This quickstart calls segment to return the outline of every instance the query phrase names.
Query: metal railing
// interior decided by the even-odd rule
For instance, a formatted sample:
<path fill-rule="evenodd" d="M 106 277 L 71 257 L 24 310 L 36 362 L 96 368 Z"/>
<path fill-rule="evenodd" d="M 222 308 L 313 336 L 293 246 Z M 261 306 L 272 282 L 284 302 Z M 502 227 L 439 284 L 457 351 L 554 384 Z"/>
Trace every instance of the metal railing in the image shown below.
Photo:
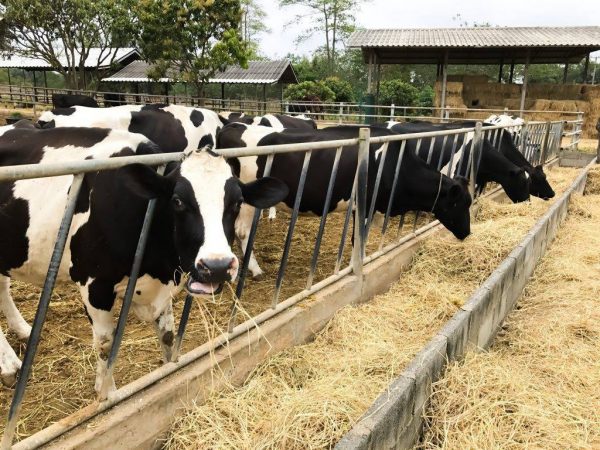
<path fill-rule="evenodd" d="M 262 211 L 257 209 L 254 215 L 247 248 L 244 257 L 229 318 L 229 328 L 226 332 L 182 355 L 174 362 L 168 363 L 118 390 L 99 403 L 90 414 L 77 414 L 64 421 L 59 421 L 23 441 L 23 448 L 32 448 L 46 443 L 93 416 L 98 414 L 193 362 L 234 338 L 245 333 L 318 291 L 352 273 L 357 274 L 356 281 L 361 286 L 363 266 L 437 225 L 433 220 L 419 222 L 419 213 L 415 214 L 415 224 L 404 235 L 405 215 L 398 217 L 398 230 L 393 238 L 388 236 L 392 218 L 391 211 L 392 203 L 400 178 L 407 142 L 415 141 L 417 150 L 429 139 L 427 159 L 430 165 L 439 170 L 443 162 L 432 160 L 434 144 L 442 140 L 443 145 L 452 145 L 448 175 L 453 177 L 452 160 L 458 152 L 458 136 L 472 136 L 472 144 L 464 174 L 470 178 L 470 190 L 473 196 L 478 195 L 475 183 L 482 152 L 483 138 L 498 146 L 504 126 L 483 127 L 478 123 L 476 127 L 432 132 L 376 137 L 371 137 L 368 129 L 361 129 L 358 138 L 333 141 L 276 146 L 215 150 L 226 159 L 262 155 L 267 157 L 263 176 L 269 175 L 276 155 L 292 152 L 304 152 L 304 158 L 282 253 L 274 283 L 270 304 L 261 312 L 242 323 L 237 324 L 238 300 L 242 297 L 247 276 L 250 252 L 254 245 Z M 41 334 L 81 185 L 84 173 L 115 169 L 133 163 L 140 163 L 161 169 L 169 162 L 184 160 L 184 153 L 173 153 L 46 164 L 0 167 L 0 181 L 10 181 L 72 174 L 73 179 L 57 238 L 12 401 L 2 439 L 1 449 L 9 448 L 13 442 L 21 405 Z M 311 157 L 321 151 L 335 151 L 322 213 L 310 260 L 310 267 L 303 286 L 281 301 L 282 288 L 285 278 Z M 342 154 L 352 147 L 357 147 L 356 170 L 351 190 L 350 204 L 343 217 L 338 249 L 330 271 L 317 281 L 316 273 L 327 224 L 329 208 Z M 557 154 L 562 133 L 562 122 L 545 122 L 512 127 L 521 143 L 522 151 L 530 162 L 547 162 Z M 394 176 L 390 198 L 383 214 L 383 222 L 376 235 L 373 218 L 376 210 L 374 201 L 379 193 L 388 147 L 382 148 L 370 203 L 368 196 L 369 145 L 399 142 L 399 154 L 393 169 Z M 139 271 L 154 210 L 154 201 L 149 201 L 107 365 L 107 381 L 113 370 L 124 333 L 125 325 Z M 179 353 L 191 310 L 192 295 L 187 295 L 178 328 L 175 354 Z M 348 233 L 353 211 L 356 217 L 366 220 L 355 220 L 350 261 L 348 261 Z M 376 238 L 370 254 L 367 247 L 370 237 Z"/>
<path fill-rule="evenodd" d="M 0 101 L 6 104 L 19 105 L 26 108 L 44 108 L 51 105 L 52 94 L 81 94 L 90 96 L 96 99 L 100 106 L 111 106 L 121 104 L 171 103 L 192 106 L 201 106 L 218 111 L 227 111 L 242 112 L 252 115 L 259 115 L 269 113 L 303 113 L 309 117 L 329 123 L 345 123 L 362 124 L 375 121 L 416 120 L 449 121 L 471 119 L 483 119 L 492 114 L 504 114 L 519 115 L 521 110 L 471 108 L 467 109 L 452 107 L 426 107 L 395 105 L 375 105 L 353 102 L 320 102 L 238 99 L 200 98 L 188 95 L 172 94 L 123 93 L 107 91 L 74 90 L 16 85 L 0 85 Z M 525 120 L 533 115 L 538 117 L 545 115 L 552 118 L 558 114 L 569 121 L 583 120 L 583 113 L 578 112 L 529 110 L 524 112 Z"/>

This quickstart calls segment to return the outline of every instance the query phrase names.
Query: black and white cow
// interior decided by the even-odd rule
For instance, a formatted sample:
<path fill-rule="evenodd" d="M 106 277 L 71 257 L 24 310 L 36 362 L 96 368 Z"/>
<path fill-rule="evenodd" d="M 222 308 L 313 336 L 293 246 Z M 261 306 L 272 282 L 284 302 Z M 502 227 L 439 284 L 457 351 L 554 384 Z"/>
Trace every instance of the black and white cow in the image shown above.
<path fill-rule="evenodd" d="M 481 155 L 475 155 L 479 161 L 476 180 L 477 185 L 481 188 L 491 181 L 500 184 L 509 198 L 515 203 L 528 200 L 530 192 L 530 178 L 526 171 L 513 163 L 501 153 L 496 151 L 488 139 L 484 139 L 483 142 Z M 454 144 L 454 137 L 450 136 L 445 140 L 439 137 L 436 139 L 430 156 L 429 152 L 431 145 L 432 138 L 423 138 L 418 152 L 419 156 L 425 160 L 430 159 L 430 165 L 435 168 L 442 166 L 442 172 L 452 176 L 468 177 L 469 162 L 473 133 L 457 135 L 455 155 L 451 155 Z M 433 124 L 425 122 L 407 123 L 388 122 L 387 127 L 396 133 L 403 134 L 437 131 L 470 127 L 468 123 L 454 124 Z M 416 152 L 417 140 L 408 140 L 405 148 Z"/>
<path fill-rule="evenodd" d="M 555 193 L 548 181 L 542 165 L 533 166 L 519 150 L 514 141 L 515 136 L 519 131 L 519 127 L 524 123 L 522 119 L 504 115 L 492 116 L 483 123 L 483 126 L 494 126 L 499 125 L 507 127 L 499 131 L 497 149 L 511 162 L 524 170 L 529 178 L 529 193 L 534 196 L 547 200 L 554 197 Z M 463 128 L 471 128 L 475 126 L 476 121 L 461 121 L 448 124 L 430 124 L 438 129 Z"/>
<path fill-rule="evenodd" d="M 57 109 L 42 113 L 38 121 L 43 128 L 62 127 L 97 127 L 124 130 L 142 134 L 154 142 L 166 152 L 178 152 L 207 147 L 214 147 L 217 133 L 222 126 L 222 122 L 217 114 L 210 110 L 177 105 L 150 104 L 148 105 L 125 105 L 108 108 L 93 109 L 79 106 L 65 109 Z"/>
<path fill-rule="evenodd" d="M 250 116 L 245 114 L 246 113 L 240 112 L 223 111 L 218 113 L 225 123 L 229 123 L 234 122 L 238 123 L 253 124 L 254 122 L 254 116 Z"/>
<path fill-rule="evenodd" d="M 255 125 L 267 126 L 272 128 L 276 131 L 282 131 L 285 129 L 291 129 L 306 130 L 308 131 L 317 129 L 317 125 L 315 121 L 310 118 L 303 115 L 293 116 L 281 114 L 268 114 L 258 118 L 254 122 Z"/>
<path fill-rule="evenodd" d="M 382 182 L 375 206 L 376 211 L 385 213 L 389 199 L 393 196 L 391 215 L 396 216 L 409 211 L 419 210 L 430 211 L 459 239 L 464 239 L 470 232 L 469 206 L 472 202 L 464 180 L 454 180 L 429 167 L 413 153 L 405 152 L 396 192 L 391 192 L 395 169 L 400 147 L 399 141 L 386 144 L 370 145 L 368 199 L 372 198 L 376 172 L 383 148 L 389 146 L 383 171 Z M 315 142 L 357 138 L 360 128 L 350 126 L 308 131 L 290 130 L 275 132 L 267 127 L 238 124 L 229 124 L 220 132 L 217 145 L 219 149 L 229 148 Z M 322 215 L 328 185 L 334 159 L 335 149 L 313 152 L 308 169 L 305 187 L 300 206 L 300 212 L 311 212 L 318 215 Z M 330 212 L 347 209 L 357 165 L 357 145 L 345 149 L 342 154 L 333 192 Z M 289 187 L 289 193 L 284 202 L 289 208 L 293 207 L 304 157 L 303 151 L 274 155 L 271 175 L 282 180 Z M 231 162 L 242 181 L 247 182 L 261 177 L 265 168 L 266 156 L 241 158 Z M 243 207 L 236 225 L 236 234 L 241 239 L 242 249 L 246 250 L 248 235 L 252 221 L 253 208 Z M 254 277 L 263 273 L 252 254 L 249 268 Z M 372 136 L 389 136 L 395 133 L 383 128 L 373 128 Z"/>
<path fill-rule="evenodd" d="M 94 108 L 98 108 L 99 106 L 97 102 L 94 98 L 85 95 L 65 94 L 52 94 L 52 103 L 55 108 L 67 108 L 75 106 L 82 106 Z"/>
<path fill-rule="evenodd" d="M 278 180 L 267 178 L 246 184 L 240 182 L 225 159 L 209 151 L 196 150 L 180 163 L 171 163 L 163 176 L 147 166 L 131 165 L 121 169 L 87 174 L 84 179 L 66 244 L 58 279 L 76 283 L 92 325 L 94 346 L 99 354 L 95 387 L 102 399 L 108 392 L 99 390 L 106 371 L 106 359 L 113 340 L 113 312 L 116 299 L 124 294 L 149 198 L 158 200 L 132 304 L 133 311 L 141 320 L 154 322 L 165 360 L 171 359 L 174 331 L 171 297 L 184 286 L 192 295 L 212 295 L 220 290 L 223 283 L 233 281 L 238 273 L 238 260 L 231 249 L 235 221 L 243 202 L 262 208 L 275 204 L 287 196 L 287 187 Z M 38 285 L 43 284 L 73 175 L 0 183 L 0 305 L 10 326 L 21 339 L 27 339 L 30 329 L 12 302 L 9 287 L 11 278 Z M 160 148 L 140 134 L 97 128 L 65 128 L 43 129 L 17 128 L 4 131 L 0 138 L 0 165 L 44 164 L 89 159 L 160 153 Z M 12 384 L 21 363 L 0 331 L 0 376 L 4 384 Z"/>

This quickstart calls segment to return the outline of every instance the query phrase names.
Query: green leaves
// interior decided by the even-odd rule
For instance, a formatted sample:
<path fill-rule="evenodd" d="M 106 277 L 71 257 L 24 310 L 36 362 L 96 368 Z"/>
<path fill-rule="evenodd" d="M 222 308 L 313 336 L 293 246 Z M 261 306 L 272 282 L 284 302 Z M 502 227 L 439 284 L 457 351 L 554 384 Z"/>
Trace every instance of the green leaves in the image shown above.
<path fill-rule="evenodd" d="M 230 65 L 238 64 L 247 67 L 248 50 L 238 31 L 241 18 L 240 0 L 141 0 L 134 9 L 140 25 L 139 47 L 146 59 L 155 65 L 152 76 L 158 78 L 166 76 L 179 81 L 193 82 L 200 91 L 204 84 L 217 72 Z"/>

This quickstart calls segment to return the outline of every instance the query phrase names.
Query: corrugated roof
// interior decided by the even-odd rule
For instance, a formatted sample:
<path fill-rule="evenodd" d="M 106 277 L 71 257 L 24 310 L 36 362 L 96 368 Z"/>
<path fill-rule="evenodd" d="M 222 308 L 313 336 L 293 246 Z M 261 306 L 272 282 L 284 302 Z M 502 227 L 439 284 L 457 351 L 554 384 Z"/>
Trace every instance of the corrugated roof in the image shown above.
<path fill-rule="evenodd" d="M 449 48 L 468 47 L 473 48 L 512 47 L 600 47 L 600 26 L 587 26 L 585 27 L 491 27 L 457 28 L 397 29 L 378 29 L 362 30 L 354 32 L 349 39 L 348 46 L 352 48 L 383 47 L 427 47 Z"/>
<path fill-rule="evenodd" d="M 52 69 L 51 64 L 40 58 L 18 55 L 7 56 L 0 56 L 0 68 L 44 69 Z M 108 68 L 113 51 L 108 52 L 106 48 L 102 54 L 100 48 L 91 48 L 89 54 L 85 61 L 85 68 L 95 68 L 98 64 L 100 60 L 100 68 Z M 118 63 L 132 56 L 139 56 L 138 51 L 134 48 L 121 48 L 116 51 L 116 55 L 113 62 Z M 68 63 L 65 55 L 59 55 L 59 61 L 66 67 Z M 79 59 L 80 55 L 77 54 L 74 56 Z"/>
<path fill-rule="evenodd" d="M 236 66 L 229 67 L 224 71 L 217 74 L 208 83 L 249 84 L 297 83 L 297 79 L 290 61 L 288 60 L 281 60 L 279 61 L 249 61 L 247 69 Z M 143 61 L 134 61 L 116 73 L 108 77 L 102 79 L 102 81 L 113 82 L 148 82 L 152 81 L 165 82 L 170 82 L 175 78 L 171 72 L 170 76 L 156 80 L 152 80 L 147 76 L 152 66 L 148 63 Z"/>

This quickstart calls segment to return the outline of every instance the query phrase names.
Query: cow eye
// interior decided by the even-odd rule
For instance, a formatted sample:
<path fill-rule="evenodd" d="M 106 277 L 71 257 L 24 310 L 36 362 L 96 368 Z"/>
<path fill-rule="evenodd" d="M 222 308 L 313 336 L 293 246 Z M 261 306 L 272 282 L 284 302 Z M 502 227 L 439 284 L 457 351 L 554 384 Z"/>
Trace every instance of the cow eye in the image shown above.
<path fill-rule="evenodd" d="M 185 206 L 183 202 L 180 198 L 176 197 L 173 197 L 172 202 L 173 207 L 175 211 L 183 211 L 185 208 Z"/>

